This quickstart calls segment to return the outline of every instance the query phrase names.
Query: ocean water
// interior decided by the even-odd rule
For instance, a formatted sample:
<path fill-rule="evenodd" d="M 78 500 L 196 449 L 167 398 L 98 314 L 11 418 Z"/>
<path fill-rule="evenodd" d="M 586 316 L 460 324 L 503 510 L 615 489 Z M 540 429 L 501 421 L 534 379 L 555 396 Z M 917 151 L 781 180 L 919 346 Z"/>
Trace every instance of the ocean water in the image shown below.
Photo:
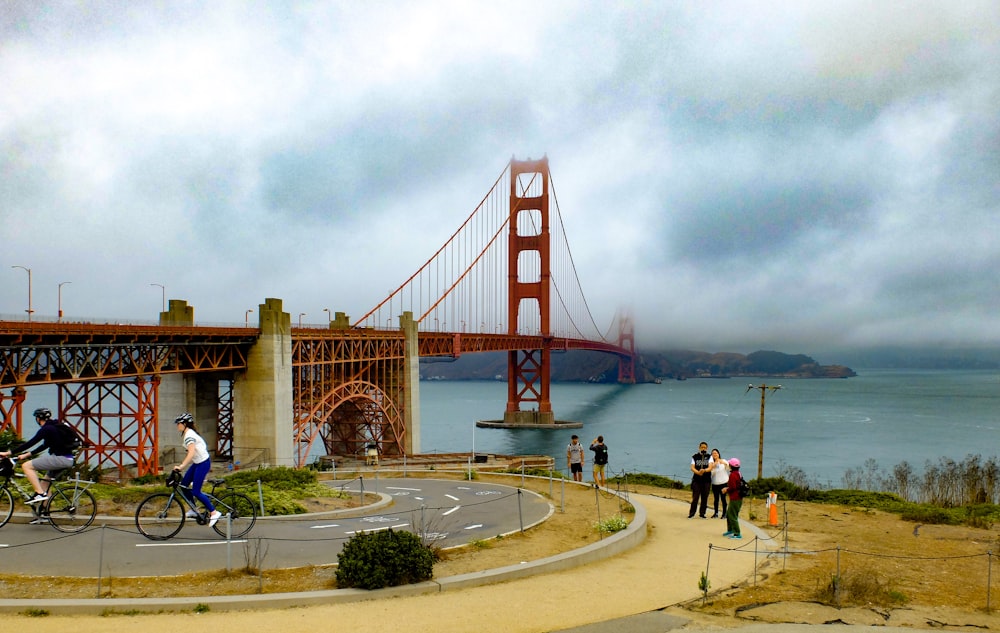
<path fill-rule="evenodd" d="M 556 457 L 556 468 L 565 468 L 565 447 L 574 432 L 587 444 L 601 434 L 610 448 L 610 471 L 655 473 L 687 481 L 689 459 L 703 440 L 726 457 L 740 457 L 747 477 L 757 477 L 761 399 L 759 389 L 747 390 L 748 381 L 740 379 L 694 379 L 632 386 L 577 384 L 553 384 L 552 403 L 557 419 L 583 422 L 583 429 L 476 429 L 475 420 L 502 418 L 506 400 L 505 382 L 421 382 L 421 452 L 479 452 L 513 454 L 544 454 Z M 919 472 L 928 461 L 936 463 L 941 458 L 961 459 L 967 455 L 996 456 L 1000 442 L 1000 372 L 994 371 L 858 370 L 859 376 L 847 379 L 765 380 L 767 385 L 780 384 L 782 388 L 766 394 L 764 419 L 763 476 L 774 476 L 787 466 L 801 469 L 815 486 L 838 487 L 847 469 L 859 469 L 871 458 L 886 472 L 905 459 Z"/>
<path fill-rule="evenodd" d="M 565 469 L 565 448 L 574 432 L 585 445 L 601 434 L 610 448 L 610 472 L 650 472 L 688 481 L 690 457 L 702 439 L 726 457 L 740 457 L 745 475 L 756 478 L 760 427 L 760 390 L 747 390 L 747 379 L 691 379 L 633 386 L 553 383 L 552 402 L 557 419 L 583 422 L 583 429 L 476 429 L 475 420 L 502 419 L 506 401 L 506 382 L 426 381 L 421 383 L 421 451 L 553 455 L 557 468 Z M 1000 453 L 1000 371 L 857 370 L 859 376 L 847 379 L 766 380 L 766 385 L 780 384 L 782 388 L 765 396 L 763 476 L 774 476 L 787 466 L 801 469 L 815 486 L 838 487 L 846 470 L 861 468 L 871 458 L 886 472 L 905 459 L 919 472 L 927 462 L 947 458 L 958 460 L 973 453 L 988 459 Z M 27 412 L 39 406 L 55 407 L 55 387 L 29 387 Z"/>

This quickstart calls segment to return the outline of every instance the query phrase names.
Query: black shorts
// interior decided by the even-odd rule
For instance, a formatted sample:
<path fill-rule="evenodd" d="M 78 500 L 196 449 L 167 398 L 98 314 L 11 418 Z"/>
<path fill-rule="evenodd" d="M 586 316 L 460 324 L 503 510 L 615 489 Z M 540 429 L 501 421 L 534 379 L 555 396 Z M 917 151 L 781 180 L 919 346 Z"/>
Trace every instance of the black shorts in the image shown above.
<path fill-rule="evenodd" d="M 580 463 L 572 463 L 571 466 L 571 473 L 582 473 L 583 469 L 583 465 Z"/>

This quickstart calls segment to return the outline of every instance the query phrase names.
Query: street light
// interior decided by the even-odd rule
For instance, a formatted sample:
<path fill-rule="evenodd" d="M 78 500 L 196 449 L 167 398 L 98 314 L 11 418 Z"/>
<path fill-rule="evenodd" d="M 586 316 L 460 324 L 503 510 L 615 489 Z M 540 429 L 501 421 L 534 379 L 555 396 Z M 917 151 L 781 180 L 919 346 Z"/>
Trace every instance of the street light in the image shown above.
<path fill-rule="evenodd" d="M 30 322 L 32 319 L 33 310 L 32 307 L 32 273 L 31 269 L 23 266 L 15 265 L 11 268 L 18 268 L 26 271 L 28 276 L 28 307 L 26 311 L 28 315 L 28 321 Z"/>
<path fill-rule="evenodd" d="M 246 327 L 249 327 L 249 314 L 253 312 L 255 310 L 251 309 L 249 309 L 245 311 L 245 319 Z"/>
<path fill-rule="evenodd" d="M 323 309 L 323 310 L 327 315 L 327 317 L 328 321 L 332 321 L 332 318 L 330 309 L 326 308 Z"/>
<path fill-rule="evenodd" d="M 162 300 L 162 307 L 161 311 L 166 312 L 165 286 L 161 284 L 157 283 L 151 283 L 150 286 L 156 286 L 161 288 Z"/>
<path fill-rule="evenodd" d="M 61 290 L 62 286 L 71 283 L 70 281 L 59 282 L 57 290 L 58 290 L 57 294 L 58 300 L 57 298 L 58 319 L 61 320 L 63 316 L 63 311 L 61 305 Z"/>
<path fill-rule="evenodd" d="M 302 327 L 302 317 L 306 315 L 306 313 L 299 313 L 298 318 L 298 326 L 301 327 Z"/>

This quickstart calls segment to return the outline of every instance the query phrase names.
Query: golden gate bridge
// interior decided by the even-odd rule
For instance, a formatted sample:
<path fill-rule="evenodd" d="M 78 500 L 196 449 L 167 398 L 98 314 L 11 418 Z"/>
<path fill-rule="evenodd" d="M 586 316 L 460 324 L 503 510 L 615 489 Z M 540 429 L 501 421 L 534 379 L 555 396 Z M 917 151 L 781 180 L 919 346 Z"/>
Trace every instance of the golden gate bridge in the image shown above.
<path fill-rule="evenodd" d="M 22 434 L 27 388 L 53 384 L 57 389 L 57 416 L 78 428 L 92 443 L 84 456 L 93 467 L 140 475 L 160 472 L 160 412 L 193 411 L 217 459 L 302 467 L 318 448 L 327 455 L 355 455 L 371 443 L 385 456 L 419 455 L 419 359 L 485 352 L 506 352 L 508 389 L 503 423 L 514 427 L 557 423 L 550 401 L 551 353 L 566 350 L 595 350 L 618 356 L 618 382 L 635 382 L 634 329 L 629 315 L 620 311 L 602 333 L 585 299 L 570 249 L 546 157 L 538 160 L 511 160 L 462 224 L 428 261 L 370 311 L 355 320 L 338 311 L 326 327 L 294 325 L 279 299 L 269 298 L 259 306 L 257 328 L 199 326 L 194 322 L 194 307 L 173 298 L 155 326 L 38 319 L 0 321 L 0 429 Z"/>

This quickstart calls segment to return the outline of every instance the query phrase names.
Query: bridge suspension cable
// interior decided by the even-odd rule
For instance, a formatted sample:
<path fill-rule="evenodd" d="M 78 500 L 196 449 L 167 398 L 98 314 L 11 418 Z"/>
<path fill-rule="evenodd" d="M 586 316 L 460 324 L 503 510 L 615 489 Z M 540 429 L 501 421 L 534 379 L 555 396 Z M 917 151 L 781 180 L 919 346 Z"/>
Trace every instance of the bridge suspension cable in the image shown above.
<path fill-rule="evenodd" d="M 421 331 L 487 333 L 509 333 L 511 324 L 506 323 L 508 294 L 508 240 L 503 238 L 511 217 L 509 180 L 511 171 L 508 162 L 488 192 L 455 232 L 420 268 L 374 308 L 354 322 L 354 327 L 397 328 L 399 316 L 406 312 L 412 313 Z M 539 334 L 605 341 L 609 339 L 600 332 L 588 305 L 570 249 L 561 212 L 553 189 L 551 194 L 558 219 L 550 229 L 558 246 L 551 261 L 551 282 L 559 307 L 550 315 L 552 332 L 542 333 L 537 311 L 522 310 L 513 330 L 519 334 Z M 517 274 L 520 280 L 541 280 L 540 260 L 536 257 L 519 257 Z M 537 212 L 516 213 L 519 233 L 529 235 L 539 233 L 540 219 Z M 540 179 L 534 174 L 523 182 L 515 182 L 519 196 L 541 196 Z"/>

